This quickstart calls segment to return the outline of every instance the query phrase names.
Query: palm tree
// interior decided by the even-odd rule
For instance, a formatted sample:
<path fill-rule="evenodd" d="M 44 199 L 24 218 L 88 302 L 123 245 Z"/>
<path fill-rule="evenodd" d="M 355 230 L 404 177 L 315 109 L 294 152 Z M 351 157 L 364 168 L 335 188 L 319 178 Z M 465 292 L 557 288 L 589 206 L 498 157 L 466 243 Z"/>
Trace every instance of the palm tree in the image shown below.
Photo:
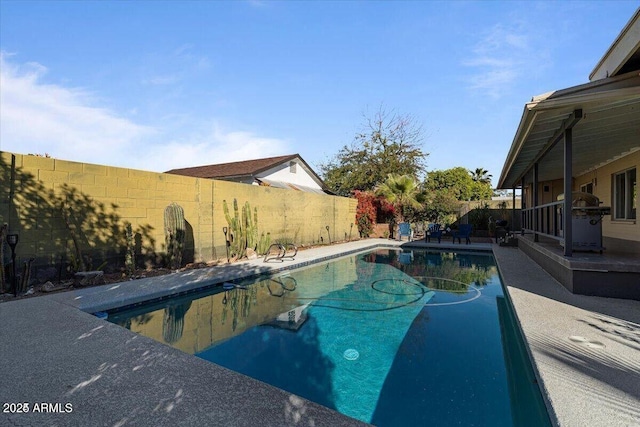
<path fill-rule="evenodd" d="M 479 182 L 482 183 L 490 183 L 491 181 L 492 176 L 493 175 L 489 174 L 489 171 L 482 168 L 476 168 L 475 171 L 469 171 L 472 177 L 473 181 Z"/>
<path fill-rule="evenodd" d="M 421 205 L 419 201 L 420 195 L 422 191 L 415 178 L 409 175 L 399 175 L 389 174 L 386 181 L 377 187 L 375 193 L 386 198 L 394 206 L 396 214 L 396 221 L 399 223 L 404 222 L 403 212 L 403 207 L 408 206 L 419 208 Z"/>

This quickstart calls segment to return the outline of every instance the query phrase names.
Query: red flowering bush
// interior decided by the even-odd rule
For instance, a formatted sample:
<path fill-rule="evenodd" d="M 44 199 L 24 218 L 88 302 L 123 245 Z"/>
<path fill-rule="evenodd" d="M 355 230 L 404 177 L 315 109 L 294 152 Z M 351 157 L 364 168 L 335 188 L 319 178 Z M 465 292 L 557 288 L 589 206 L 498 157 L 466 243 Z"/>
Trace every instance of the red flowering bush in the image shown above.
<path fill-rule="evenodd" d="M 373 229 L 373 227 L 376 223 L 377 211 L 375 203 L 377 198 L 373 193 L 357 190 L 354 191 L 354 195 L 358 201 L 356 216 L 356 221 L 359 233 L 361 237 L 369 237 Z"/>
<path fill-rule="evenodd" d="M 394 220 L 396 212 L 395 206 L 389 202 L 384 197 L 378 196 L 375 200 L 374 204 L 376 208 L 376 219 L 377 223 L 388 223 Z"/>

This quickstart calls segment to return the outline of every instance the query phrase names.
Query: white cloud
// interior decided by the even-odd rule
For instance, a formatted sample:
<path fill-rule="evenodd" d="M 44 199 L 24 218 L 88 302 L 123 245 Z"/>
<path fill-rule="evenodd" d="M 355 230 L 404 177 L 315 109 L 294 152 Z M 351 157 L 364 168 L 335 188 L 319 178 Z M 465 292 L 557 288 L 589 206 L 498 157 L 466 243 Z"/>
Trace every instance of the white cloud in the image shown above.
<path fill-rule="evenodd" d="M 486 31 L 480 41 L 473 48 L 470 59 L 464 61 L 463 65 L 475 69 L 475 73 L 469 77 L 469 87 L 473 90 L 479 91 L 496 99 L 509 92 L 518 79 L 526 78 L 530 70 L 547 66 L 542 59 L 548 59 L 548 52 L 536 45 L 540 37 L 539 31 L 530 31 L 521 23 L 514 21 L 508 26 L 498 24 Z"/>
<path fill-rule="evenodd" d="M 154 128 L 134 123 L 105 109 L 92 105 L 91 94 L 81 89 L 64 87 L 42 82 L 47 71 L 46 67 L 32 62 L 21 66 L 8 62 L 3 52 L 0 56 L 0 148 L 4 151 L 39 154 L 48 153 L 57 158 L 98 163 L 114 163 L 115 157 L 144 138 L 155 133 Z"/>
<path fill-rule="evenodd" d="M 179 168 L 252 159 L 290 154 L 286 141 L 274 138 L 261 137 L 251 132 L 239 131 L 225 131 L 217 124 L 208 132 L 189 136 L 180 140 L 154 146 L 152 150 L 145 153 L 141 165 L 144 169 L 162 171 Z"/>
<path fill-rule="evenodd" d="M 196 119 L 168 121 L 164 120 L 156 124 L 148 125 L 139 124 L 115 112 L 99 106 L 89 91 L 43 82 L 48 68 L 36 63 L 19 65 L 9 61 L 10 54 L 1 53 L 0 61 L 0 150 L 23 154 L 48 154 L 55 158 L 92 163 L 135 168 L 154 171 L 164 171 L 169 169 L 289 154 L 288 143 L 280 139 L 264 137 L 252 132 L 226 129 L 214 119 L 208 118 L 204 124 Z"/>

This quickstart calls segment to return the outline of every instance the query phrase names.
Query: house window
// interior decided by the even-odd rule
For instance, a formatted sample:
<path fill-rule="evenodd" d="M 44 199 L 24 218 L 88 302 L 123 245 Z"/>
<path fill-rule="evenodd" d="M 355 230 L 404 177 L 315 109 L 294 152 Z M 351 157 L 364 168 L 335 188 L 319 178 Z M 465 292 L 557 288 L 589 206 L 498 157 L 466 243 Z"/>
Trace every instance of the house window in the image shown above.
<path fill-rule="evenodd" d="M 636 219 L 637 199 L 637 186 L 636 169 L 634 168 L 613 175 L 613 195 L 614 219 Z"/>
<path fill-rule="evenodd" d="M 588 183 L 580 186 L 580 191 L 586 193 L 593 194 L 593 183 Z"/>
<path fill-rule="evenodd" d="M 291 161 L 289 167 L 290 165 L 290 173 L 295 174 L 296 174 L 297 168 L 297 163 L 293 161 Z"/>

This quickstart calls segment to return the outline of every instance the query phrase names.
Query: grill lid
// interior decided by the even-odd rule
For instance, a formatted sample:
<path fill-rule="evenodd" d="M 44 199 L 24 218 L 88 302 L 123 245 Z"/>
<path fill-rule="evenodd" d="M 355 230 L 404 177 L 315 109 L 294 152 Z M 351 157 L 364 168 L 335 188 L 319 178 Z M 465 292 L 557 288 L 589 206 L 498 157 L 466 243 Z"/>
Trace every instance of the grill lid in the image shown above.
<path fill-rule="evenodd" d="M 599 198 L 593 194 L 582 192 L 572 192 L 572 207 L 598 207 L 600 204 Z M 564 200 L 564 194 L 560 194 L 557 198 L 558 202 Z"/>

